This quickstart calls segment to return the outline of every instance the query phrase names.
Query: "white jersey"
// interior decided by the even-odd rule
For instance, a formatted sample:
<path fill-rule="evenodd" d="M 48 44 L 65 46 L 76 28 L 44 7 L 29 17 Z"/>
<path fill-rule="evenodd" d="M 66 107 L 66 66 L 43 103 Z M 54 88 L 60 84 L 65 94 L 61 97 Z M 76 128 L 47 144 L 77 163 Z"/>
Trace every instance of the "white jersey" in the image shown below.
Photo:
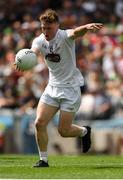
<path fill-rule="evenodd" d="M 49 70 L 49 84 L 53 86 L 61 87 L 65 87 L 82 86 L 84 83 L 83 77 L 81 73 L 77 67 L 76 67 L 75 48 L 75 41 L 70 38 L 69 39 L 69 34 L 70 30 L 63 30 L 59 29 L 53 39 L 49 41 L 46 40 L 44 34 L 42 34 L 34 39 L 32 44 L 32 48 L 34 48 L 38 49 L 45 58 L 45 60 Z"/>

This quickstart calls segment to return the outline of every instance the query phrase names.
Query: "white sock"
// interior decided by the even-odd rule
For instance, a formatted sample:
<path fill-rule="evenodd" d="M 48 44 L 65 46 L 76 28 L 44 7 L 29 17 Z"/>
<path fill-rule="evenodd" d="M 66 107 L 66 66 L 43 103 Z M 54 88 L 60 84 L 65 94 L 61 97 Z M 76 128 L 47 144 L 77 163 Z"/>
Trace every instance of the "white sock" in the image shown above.
<path fill-rule="evenodd" d="M 80 137 L 82 137 L 86 135 L 87 134 L 87 130 L 86 127 L 81 127 L 82 129 L 82 133 L 81 131 Z"/>
<path fill-rule="evenodd" d="M 43 151 L 38 150 L 40 151 L 39 152 L 40 160 L 42 160 L 46 162 L 48 162 L 47 152 Z"/>

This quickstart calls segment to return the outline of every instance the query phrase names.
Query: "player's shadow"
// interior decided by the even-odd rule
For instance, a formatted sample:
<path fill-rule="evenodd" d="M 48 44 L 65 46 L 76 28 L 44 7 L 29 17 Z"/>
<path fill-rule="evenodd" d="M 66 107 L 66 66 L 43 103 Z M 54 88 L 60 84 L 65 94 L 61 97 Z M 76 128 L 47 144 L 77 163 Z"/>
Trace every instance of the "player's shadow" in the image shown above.
<path fill-rule="evenodd" d="M 119 168 L 123 169 L 123 166 L 119 165 L 103 165 L 101 166 L 92 167 L 90 168 L 99 169 L 118 169 L 116 168 L 120 169 Z"/>
<path fill-rule="evenodd" d="M 81 164 L 83 165 L 79 164 L 73 164 L 75 165 L 71 164 L 73 165 L 66 165 L 68 164 L 64 165 L 64 166 L 64 167 L 68 168 L 66 167 L 71 168 L 69 167 L 73 168 L 71 167 L 78 168 L 85 168 L 98 169 L 123 169 L 123 165 L 122 165 L 115 164 L 117 165 L 113 164 L 109 165 L 111 164 L 103 165 L 94 165 L 90 164 L 86 165 Z M 57 165 L 57 167 L 62 168 L 63 166 L 63 165 Z M 52 167 L 54 167 L 53 165 Z"/>

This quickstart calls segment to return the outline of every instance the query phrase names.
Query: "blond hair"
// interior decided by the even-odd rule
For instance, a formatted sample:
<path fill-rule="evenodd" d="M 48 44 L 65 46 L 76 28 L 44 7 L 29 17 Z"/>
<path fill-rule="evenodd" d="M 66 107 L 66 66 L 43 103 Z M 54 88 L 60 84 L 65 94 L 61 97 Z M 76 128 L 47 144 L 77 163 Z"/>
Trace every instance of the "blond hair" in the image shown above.
<path fill-rule="evenodd" d="M 48 23 L 59 23 L 59 18 L 56 12 L 57 11 L 55 11 L 51 9 L 47 9 L 43 14 L 41 14 L 39 18 L 41 22 Z"/>

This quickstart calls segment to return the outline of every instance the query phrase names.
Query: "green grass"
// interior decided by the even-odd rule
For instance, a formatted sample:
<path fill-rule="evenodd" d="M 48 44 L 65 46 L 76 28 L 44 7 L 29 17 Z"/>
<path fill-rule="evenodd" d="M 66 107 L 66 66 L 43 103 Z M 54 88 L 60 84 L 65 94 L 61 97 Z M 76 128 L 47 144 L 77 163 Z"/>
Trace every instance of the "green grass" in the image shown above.
<path fill-rule="evenodd" d="M 123 179 L 123 157 L 121 156 L 110 156 L 98 155 L 94 155 L 68 156 L 50 156 L 49 159 L 49 163 L 50 167 L 48 168 L 32 168 L 32 165 L 38 160 L 38 156 L 15 155 L 0 155 L 0 179 L 7 178 L 14 179 L 114 179 Z"/>

